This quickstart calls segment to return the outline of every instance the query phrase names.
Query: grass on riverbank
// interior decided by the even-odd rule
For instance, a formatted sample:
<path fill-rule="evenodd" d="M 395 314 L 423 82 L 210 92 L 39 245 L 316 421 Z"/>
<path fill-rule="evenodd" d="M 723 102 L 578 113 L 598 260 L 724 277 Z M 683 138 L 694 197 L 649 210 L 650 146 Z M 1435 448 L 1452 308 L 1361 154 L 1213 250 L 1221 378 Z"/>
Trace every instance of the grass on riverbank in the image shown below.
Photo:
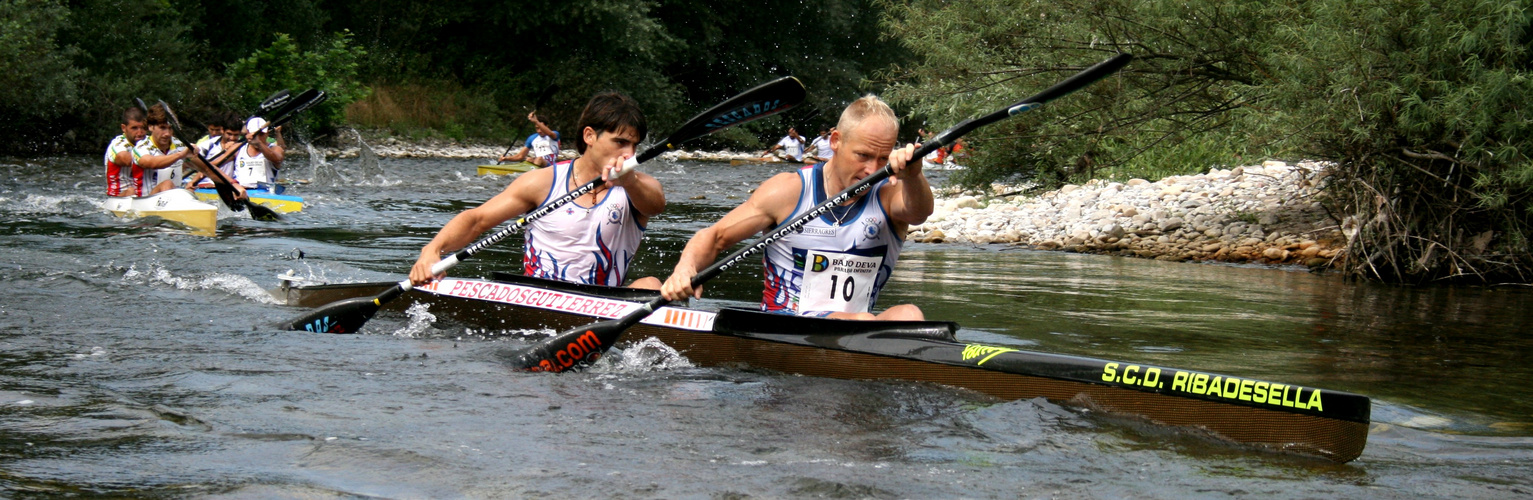
<path fill-rule="evenodd" d="M 471 139 L 495 143 L 506 142 L 530 133 L 531 127 L 523 117 L 513 116 L 516 112 L 500 109 L 490 96 L 449 83 L 435 82 L 431 84 L 406 83 L 402 84 L 376 84 L 367 98 L 350 104 L 345 111 L 347 121 L 353 126 L 362 129 L 384 130 L 408 140 L 439 139 L 451 139 L 461 141 Z"/>

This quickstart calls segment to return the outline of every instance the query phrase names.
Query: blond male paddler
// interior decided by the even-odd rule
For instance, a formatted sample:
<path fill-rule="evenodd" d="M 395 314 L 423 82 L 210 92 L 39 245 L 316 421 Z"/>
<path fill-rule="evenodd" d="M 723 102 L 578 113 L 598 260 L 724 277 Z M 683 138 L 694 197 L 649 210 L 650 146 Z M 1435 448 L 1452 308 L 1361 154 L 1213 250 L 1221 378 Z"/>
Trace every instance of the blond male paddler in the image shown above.
<path fill-rule="evenodd" d="M 763 311 L 845 319 L 924 320 L 922 310 L 911 304 L 896 305 L 874 315 L 873 311 L 878 294 L 895 266 L 909 226 L 924 222 L 934 209 L 933 195 L 918 162 L 910 162 L 916 145 L 896 149 L 899 124 L 889 105 L 872 95 L 854 101 L 845 109 L 829 139 L 835 153 L 830 161 L 775 175 L 760 185 L 746 202 L 691 238 L 661 292 L 667 300 L 681 300 L 689 296 L 701 297 L 701 290 L 691 288 L 692 277 L 715 260 L 719 252 L 749 237 L 775 228 L 889 164 L 895 175 L 876 184 L 871 190 L 803 226 L 802 231 L 771 243 L 765 251 L 765 288 L 761 307 Z"/>
<path fill-rule="evenodd" d="M 628 266 L 636 252 L 649 218 L 665 210 L 665 198 L 658 180 L 637 170 L 612 179 L 647 133 L 647 121 L 635 100 L 616 91 L 594 95 L 585 107 L 577 124 L 576 145 L 581 157 L 520 175 L 502 192 L 480 206 L 456 215 L 422 250 L 410 273 L 411 282 L 419 285 L 441 276 L 432 276 L 430 270 L 445 252 L 458 250 L 501 223 L 529 212 L 599 177 L 606 183 L 528 225 L 525 235 L 524 274 L 547 279 L 612 286 L 623 286 Z M 661 283 L 657 278 L 647 277 L 629 283 L 629 287 L 657 289 Z"/>

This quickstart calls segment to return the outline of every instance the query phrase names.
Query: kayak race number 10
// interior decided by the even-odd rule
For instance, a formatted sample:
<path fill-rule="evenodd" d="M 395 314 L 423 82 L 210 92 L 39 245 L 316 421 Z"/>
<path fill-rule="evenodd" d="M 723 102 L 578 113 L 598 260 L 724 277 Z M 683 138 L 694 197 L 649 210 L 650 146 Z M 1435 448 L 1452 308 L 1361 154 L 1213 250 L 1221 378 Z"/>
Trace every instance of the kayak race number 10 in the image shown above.
<path fill-rule="evenodd" d="M 806 255 L 806 264 L 798 306 L 800 311 L 867 312 L 873 289 L 882 261 L 882 256 L 863 256 L 844 253 L 809 250 Z"/>

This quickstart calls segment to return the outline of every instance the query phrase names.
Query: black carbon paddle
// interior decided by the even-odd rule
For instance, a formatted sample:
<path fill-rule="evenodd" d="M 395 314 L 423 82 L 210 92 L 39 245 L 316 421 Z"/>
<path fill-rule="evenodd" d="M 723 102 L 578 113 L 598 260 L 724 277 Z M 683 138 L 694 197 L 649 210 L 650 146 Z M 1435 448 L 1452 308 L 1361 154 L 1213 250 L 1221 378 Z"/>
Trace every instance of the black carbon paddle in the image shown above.
<path fill-rule="evenodd" d="M 623 332 L 670 302 L 660 296 L 621 318 L 594 323 L 567 331 L 517 353 L 512 360 L 513 367 L 521 370 L 558 372 L 585 367 L 596 360 L 614 345 Z M 981 117 L 964 121 L 938 134 L 915 151 L 910 161 L 919 162 L 926 154 L 951 144 L 972 130 L 1038 107 L 1048 102 L 1085 87 L 1119 70 L 1133 58 L 1130 54 L 1120 54 L 1084 70 L 1038 94 Z M 892 167 L 887 165 L 808 211 L 788 221 L 766 236 L 718 261 L 692 277 L 691 284 L 694 289 L 783 237 L 799 231 L 804 225 L 850 199 L 866 192 L 876 183 L 892 175 Z"/>
<path fill-rule="evenodd" d="M 793 77 L 784 77 L 746 91 L 699 114 L 683 125 L 670 136 L 625 162 L 621 175 L 639 164 L 654 158 L 684 142 L 727 127 L 773 115 L 798 105 L 805 99 L 806 92 L 801 82 Z M 355 333 L 384 305 L 413 288 L 411 281 L 406 279 L 375 297 L 363 297 L 337 301 L 279 326 L 283 329 L 331 333 Z M 556 210 L 568 202 L 593 190 L 605 181 L 597 178 L 526 214 L 510 225 L 446 257 L 431 268 L 432 275 L 440 274 L 484 249 L 523 229 L 528 224 Z"/>

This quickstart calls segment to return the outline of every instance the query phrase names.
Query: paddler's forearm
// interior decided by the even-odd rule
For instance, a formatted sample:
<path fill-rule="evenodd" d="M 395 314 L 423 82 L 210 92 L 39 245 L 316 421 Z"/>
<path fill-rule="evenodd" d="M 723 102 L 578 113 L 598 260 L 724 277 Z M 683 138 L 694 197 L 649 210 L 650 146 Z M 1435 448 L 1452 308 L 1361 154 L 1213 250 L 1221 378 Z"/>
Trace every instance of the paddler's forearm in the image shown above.
<path fill-rule="evenodd" d="M 922 224 L 934 212 L 934 199 L 929 182 L 923 175 L 918 175 L 911 179 L 902 179 L 899 184 L 904 207 L 904 216 L 902 221 L 911 224 Z"/>
<path fill-rule="evenodd" d="M 269 160 L 273 162 L 282 162 L 284 158 L 284 152 L 280 147 L 276 148 L 271 148 L 266 145 L 264 140 L 258 140 L 251 143 L 257 150 L 259 152 Z"/>
<path fill-rule="evenodd" d="M 456 216 L 445 225 L 429 243 L 422 248 L 421 255 L 439 257 L 447 252 L 453 252 L 463 248 L 473 241 L 477 236 L 491 228 L 489 227 L 481 228 L 480 218 L 470 211 L 466 211 Z"/>
<path fill-rule="evenodd" d="M 686 245 L 675 267 L 676 270 L 686 270 L 690 271 L 689 275 L 707 267 L 715 261 L 719 252 L 728 245 L 720 245 L 719 234 L 714 227 L 709 227 L 697 233 Z"/>
<path fill-rule="evenodd" d="M 144 156 L 140 157 L 138 163 L 141 169 L 159 169 L 168 167 L 172 165 L 177 161 L 185 158 L 187 149 L 182 151 L 166 155 Z"/>

